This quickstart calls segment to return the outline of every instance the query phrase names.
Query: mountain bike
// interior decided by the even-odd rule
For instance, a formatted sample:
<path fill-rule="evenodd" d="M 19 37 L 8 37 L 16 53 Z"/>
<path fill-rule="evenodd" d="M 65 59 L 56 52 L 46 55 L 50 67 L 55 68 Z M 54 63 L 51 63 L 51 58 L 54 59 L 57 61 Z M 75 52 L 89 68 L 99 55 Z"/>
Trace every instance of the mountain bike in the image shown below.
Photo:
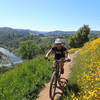
<path fill-rule="evenodd" d="M 63 79 L 59 77 L 61 77 L 61 68 L 59 63 L 62 61 L 62 58 L 61 60 L 51 59 L 49 58 L 46 60 L 51 61 L 55 61 L 55 62 L 53 66 L 53 71 L 50 83 L 49 96 L 51 99 L 52 100 L 54 100 L 54 95 L 55 97 L 56 88 L 59 86 L 57 86 L 58 84 L 61 89 L 62 85 L 62 83 L 61 79 Z M 65 62 L 71 60 L 69 59 L 65 60 L 63 60 Z M 65 84 L 64 82 L 63 86 Z M 66 82 L 68 82 L 67 80 Z"/>

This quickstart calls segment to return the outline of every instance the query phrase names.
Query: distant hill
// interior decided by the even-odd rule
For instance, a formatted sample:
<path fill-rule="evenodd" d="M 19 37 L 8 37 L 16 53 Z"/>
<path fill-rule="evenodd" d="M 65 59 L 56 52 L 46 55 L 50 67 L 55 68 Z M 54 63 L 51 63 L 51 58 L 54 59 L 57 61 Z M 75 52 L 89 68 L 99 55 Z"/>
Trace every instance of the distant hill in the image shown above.
<path fill-rule="evenodd" d="M 45 34 L 50 34 L 54 35 L 52 34 L 56 35 L 57 33 L 57 35 L 64 34 L 74 34 L 76 32 L 74 31 L 63 31 L 58 30 L 54 31 L 48 32 Z"/>
<path fill-rule="evenodd" d="M 62 31 L 58 31 L 46 32 L 34 31 L 26 29 L 15 29 L 7 27 L 0 27 L 0 47 L 6 48 L 7 49 L 11 51 L 16 50 L 14 49 L 18 48 L 20 42 L 28 40 L 33 40 L 38 43 L 41 44 L 39 43 L 43 44 L 41 43 L 47 43 L 45 42 L 56 40 L 54 39 L 59 37 L 61 38 L 67 38 L 65 39 L 69 38 L 67 37 L 70 33 L 69 31 L 68 35 L 66 32 Z M 58 36 L 59 35 L 61 36 Z"/>
<path fill-rule="evenodd" d="M 59 30 L 47 32 L 37 31 L 26 29 L 15 29 L 7 27 L 0 27 L 0 35 L 4 35 L 13 34 L 25 35 L 26 34 L 48 34 L 51 35 L 49 34 L 54 35 L 69 34 L 73 34 L 76 32 L 74 31 L 63 31 Z M 100 31 L 91 31 L 91 33 L 100 34 Z"/>
<path fill-rule="evenodd" d="M 22 35 L 29 34 L 47 34 L 51 35 L 50 34 L 52 35 L 55 34 L 53 35 L 58 34 L 56 35 L 65 34 L 72 34 L 76 32 L 74 31 L 61 31 L 59 30 L 47 32 L 37 31 L 26 29 L 15 29 L 7 27 L 0 27 L 0 35 L 2 35 L 15 34 L 13 33 Z"/>
<path fill-rule="evenodd" d="M 91 31 L 91 33 L 100 34 L 100 31 L 93 31 L 95 30 Z"/>
<path fill-rule="evenodd" d="M 22 29 L 16 29 L 5 27 L 1 27 L 0 30 L 0 35 L 4 35 L 13 34 L 20 34 L 21 35 L 28 34 L 32 31 L 28 30 Z"/>

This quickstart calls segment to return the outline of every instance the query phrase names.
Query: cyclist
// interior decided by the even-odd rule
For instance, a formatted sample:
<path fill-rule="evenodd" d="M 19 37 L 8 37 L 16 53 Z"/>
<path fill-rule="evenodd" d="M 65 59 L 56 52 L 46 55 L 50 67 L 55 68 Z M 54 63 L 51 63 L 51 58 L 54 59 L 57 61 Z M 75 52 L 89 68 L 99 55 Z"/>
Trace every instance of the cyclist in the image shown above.
<path fill-rule="evenodd" d="M 61 68 L 61 74 L 65 73 L 64 72 L 64 63 L 65 55 L 69 56 L 68 55 L 68 52 L 66 48 L 61 44 L 63 44 L 61 40 L 61 38 L 60 40 L 59 38 L 55 40 L 55 46 L 49 50 L 45 57 L 47 59 L 50 54 L 54 53 L 55 55 L 54 59 L 61 60 L 60 64 Z M 54 61 L 54 63 L 55 63 L 55 62 Z"/>

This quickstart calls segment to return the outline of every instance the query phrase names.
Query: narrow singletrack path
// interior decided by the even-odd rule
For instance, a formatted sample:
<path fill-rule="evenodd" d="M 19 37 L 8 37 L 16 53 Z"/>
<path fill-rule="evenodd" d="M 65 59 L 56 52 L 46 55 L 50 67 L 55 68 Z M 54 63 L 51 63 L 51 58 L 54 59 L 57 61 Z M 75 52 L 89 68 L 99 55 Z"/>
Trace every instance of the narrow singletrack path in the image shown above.
<path fill-rule="evenodd" d="M 70 54 L 71 62 L 67 62 L 65 63 L 64 68 L 65 69 L 64 74 L 60 77 L 67 79 L 71 76 L 70 75 L 71 70 L 70 69 L 73 63 L 74 63 L 74 59 L 77 52 L 78 52 L 77 50 L 74 54 Z M 44 88 L 43 88 L 39 94 L 37 99 L 35 100 L 50 100 L 49 95 L 49 89 L 50 83 L 46 83 Z M 62 91 L 58 89 L 55 91 L 60 92 Z M 56 96 L 56 99 L 58 96 L 60 95 Z"/>

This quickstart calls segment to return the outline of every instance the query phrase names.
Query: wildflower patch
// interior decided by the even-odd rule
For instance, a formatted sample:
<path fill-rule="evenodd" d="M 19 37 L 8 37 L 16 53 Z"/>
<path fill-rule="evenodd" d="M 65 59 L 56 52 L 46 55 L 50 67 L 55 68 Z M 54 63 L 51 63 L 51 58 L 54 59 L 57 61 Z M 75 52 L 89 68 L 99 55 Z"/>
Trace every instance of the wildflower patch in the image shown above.
<path fill-rule="evenodd" d="M 78 85 L 80 89 L 80 90 L 77 94 L 79 95 L 75 95 L 74 91 L 71 96 L 71 93 L 70 96 L 70 100 L 100 100 L 100 38 L 97 39 L 93 41 L 88 42 L 85 44 L 84 45 L 77 55 L 76 57 L 76 61 L 75 65 L 73 65 L 72 69 L 72 73 L 70 79 L 69 79 L 72 85 L 74 83 Z M 64 100 L 68 100 L 68 96 L 64 96 Z"/>

